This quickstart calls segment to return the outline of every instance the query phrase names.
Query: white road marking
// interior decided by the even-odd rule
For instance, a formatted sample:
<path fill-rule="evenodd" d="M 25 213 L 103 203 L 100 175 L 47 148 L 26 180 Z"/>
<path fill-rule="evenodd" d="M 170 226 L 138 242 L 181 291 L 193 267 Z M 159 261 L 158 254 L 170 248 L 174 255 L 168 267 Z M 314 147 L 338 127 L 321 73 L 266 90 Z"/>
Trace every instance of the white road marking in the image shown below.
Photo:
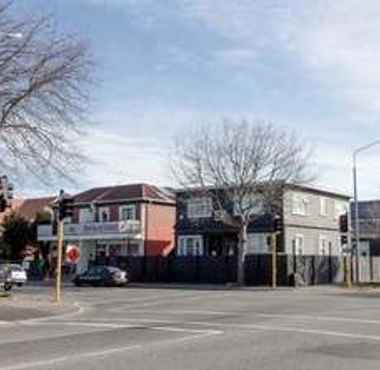
<path fill-rule="evenodd" d="M 128 310 L 128 313 L 133 313 L 135 312 L 147 314 L 167 314 L 180 315 L 184 314 L 205 315 L 229 315 L 234 313 L 232 312 L 213 311 L 205 310 L 166 310 L 159 312 L 155 311 L 141 310 Z"/>
<path fill-rule="evenodd" d="M 223 333 L 223 331 L 219 330 L 206 330 L 194 329 L 175 327 L 149 327 L 149 329 L 156 330 L 166 331 L 173 332 L 183 332 L 198 333 L 203 334 L 218 335 Z"/>
<path fill-rule="evenodd" d="M 334 331 L 329 331 L 314 329 L 305 329 L 296 327 L 280 326 L 259 325 L 253 324 L 231 324 L 200 322 L 188 322 L 187 324 L 199 325 L 213 327 L 231 328 L 242 329 L 250 330 L 250 329 L 266 331 L 289 332 L 297 333 L 318 335 L 340 337 L 378 341 L 380 341 L 380 336 L 354 333 Z"/>
<path fill-rule="evenodd" d="M 4 367 L 0 367 L 0 370 L 18 370 L 51 366 L 70 361 L 75 361 L 99 357 L 105 357 L 117 353 L 128 351 L 134 349 L 138 349 L 143 347 L 140 345 L 130 345 L 132 346 L 118 347 L 109 349 L 101 351 L 96 351 L 83 353 L 74 355 L 66 356 L 59 357 L 47 360 L 35 361 L 25 362 L 14 365 Z"/>
<path fill-rule="evenodd" d="M 31 322 L 33 323 L 27 322 L 26 322 L 21 325 L 30 326 L 36 326 L 34 325 L 43 326 L 74 326 L 78 327 L 83 326 L 83 327 L 106 328 L 114 329 L 123 328 L 132 328 L 137 327 L 137 325 L 129 324 L 106 323 L 98 322 L 75 321 L 70 322 L 68 321 L 64 321 L 56 322 L 50 321 L 52 322 L 37 322 L 39 323 Z"/>
<path fill-rule="evenodd" d="M 201 300 L 205 298 L 204 296 L 194 295 L 185 295 L 181 296 L 175 295 L 177 296 L 163 297 L 161 296 L 159 300 L 153 301 L 142 301 L 142 303 L 134 304 L 130 305 L 128 304 L 124 304 L 117 306 L 119 307 L 109 309 L 106 311 L 110 312 L 119 313 L 123 313 L 130 310 L 142 308 L 147 307 L 157 306 L 158 305 L 172 303 L 174 298 L 174 301 L 181 300 L 185 300 L 186 302 L 191 301 L 197 300 Z M 170 299 L 168 302 L 168 298 Z"/>
<path fill-rule="evenodd" d="M 143 349 L 150 347 L 155 347 L 170 344 L 176 345 L 176 344 L 200 339 L 211 336 L 223 334 L 223 331 L 219 330 L 205 330 L 189 329 L 174 327 L 154 327 L 149 329 L 174 332 L 184 332 L 195 333 L 197 334 L 178 338 L 160 340 L 155 342 L 142 345 L 139 344 L 122 347 L 116 347 L 101 351 L 94 351 L 78 354 L 77 355 L 63 356 L 51 359 L 38 361 L 31 361 L 3 367 L 0 367 L 0 370 L 19 370 L 52 366 L 56 365 L 60 363 L 71 362 L 100 357 L 106 357 L 113 354 L 120 353 L 136 349 L 136 350 Z"/>
<path fill-rule="evenodd" d="M 289 314 L 291 315 L 277 314 L 266 314 L 262 313 L 264 314 L 258 314 L 256 315 L 261 317 L 276 318 L 296 319 L 309 320 L 328 321 L 347 322 L 358 323 L 379 325 L 380 324 L 380 320 L 361 319 L 351 318 L 339 317 L 327 316 L 323 316 L 301 315 L 295 315 Z"/>

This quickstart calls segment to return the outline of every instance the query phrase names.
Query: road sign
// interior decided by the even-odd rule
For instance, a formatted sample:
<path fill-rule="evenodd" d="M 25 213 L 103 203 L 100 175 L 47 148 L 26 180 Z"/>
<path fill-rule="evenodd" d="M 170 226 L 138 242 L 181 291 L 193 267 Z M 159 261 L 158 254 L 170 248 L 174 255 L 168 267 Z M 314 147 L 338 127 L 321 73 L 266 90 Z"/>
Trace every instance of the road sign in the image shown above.
<path fill-rule="evenodd" d="M 79 262 L 80 258 L 80 250 L 78 246 L 71 244 L 67 246 L 66 251 L 66 258 L 68 262 L 75 264 Z"/>

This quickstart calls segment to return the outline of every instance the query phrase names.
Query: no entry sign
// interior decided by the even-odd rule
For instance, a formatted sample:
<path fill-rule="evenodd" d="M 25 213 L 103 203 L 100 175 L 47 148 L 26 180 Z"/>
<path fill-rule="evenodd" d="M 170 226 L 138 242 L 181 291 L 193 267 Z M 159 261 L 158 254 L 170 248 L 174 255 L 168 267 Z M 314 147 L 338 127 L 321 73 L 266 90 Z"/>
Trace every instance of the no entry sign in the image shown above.
<path fill-rule="evenodd" d="M 80 258 L 80 250 L 78 246 L 70 244 L 70 245 L 67 246 L 66 251 L 66 257 L 67 261 L 74 264 L 78 263 L 78 262 Z"/>

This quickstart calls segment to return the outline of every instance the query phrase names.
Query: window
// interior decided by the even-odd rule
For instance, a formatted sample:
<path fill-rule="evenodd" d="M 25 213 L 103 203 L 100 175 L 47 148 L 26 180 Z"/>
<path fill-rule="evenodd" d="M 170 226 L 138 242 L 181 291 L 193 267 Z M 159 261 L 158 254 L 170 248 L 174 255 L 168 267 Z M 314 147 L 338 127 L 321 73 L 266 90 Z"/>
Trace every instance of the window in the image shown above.
<path fill-rule="evenodd" d="M 304 254 L 304 236 L 301 234 L 297 234 L 295 237 L 293 245 L 294 250 L 293 253 L 300 255 Z"/>
<path fill-rule="evenodd" d="M 194 198 L 188 201 L 187 204 L 187 214 L 189 218 L 204 218 L 211 217 L 212 213 L 212 199 L 208 197 L 202 197 L 200 198 Z"/>
<path fill-rule="evenodd" d="M 304 196 L 301 194 L 293 194 L 292 203 L 292 213 L 298 215 L 307 215 L 308 213 L 308 206 L 309 202 L 308 198 Z"/>
<path fill-rule="evenodd" d="M 90 208 L 80 208 L 79 213 L 79 222 L 82 223 L 94 222 L 94 214 Z"/>
<path fill-rule="evenodd" d="M 324 256 L 329 254 L 328 247 L 328 243 L 327 239 L 325 235 L 320 235 L 319 238 L 319 255 L 320 255 Z"/>
<path fill-rule="evenodd" d="M 199 256 L 203 255 L 203 245 L 202 236 L 198 235 L 196 236 L 180 236 L 178 239 L 178 250 L 177 254 L 180 256 Z"/>
<path fill-rule="evenodd" d="M 99 217 L 99 222 L 108 222 L 110 219 L 110 209 L 107 207 L 100 207 L 98 211 Z"/>
<path fill-rule="evenodd" d="M 321 197 L 320 200 L 320 215 L 323 216 L 327 216 L 328 211 L 327 208 L 328 201 L 327 203 L 327 198 Z"/>
<path fill-rule="evenodd" d="M 247 236 L 247 253 L 252 254 L 256 254 L 267 253 L 270 249 L 270 243 L 271 245 L 270 237 L 268 234 L 260 233 L 249 233 Z M 269 245 L 268 243 L 269 240 Z"/>
<path fill-rule="evenodd" d="M 120 207 L 120 210 L 119 219 L 124 221 L 125 220 L 135 220 L 136 218 L 136 206 L 134 205 L 128 205 Z"/>

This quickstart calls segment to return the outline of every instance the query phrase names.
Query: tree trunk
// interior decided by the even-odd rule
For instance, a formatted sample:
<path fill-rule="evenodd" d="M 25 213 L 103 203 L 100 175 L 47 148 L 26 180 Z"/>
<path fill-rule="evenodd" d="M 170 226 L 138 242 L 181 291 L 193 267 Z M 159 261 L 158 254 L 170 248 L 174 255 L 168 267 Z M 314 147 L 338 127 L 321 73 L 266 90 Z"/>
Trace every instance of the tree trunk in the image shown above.
<path fill-rule="evenodd" d="M 237 272 L 237 281 L 238 285 L 242 286 L 245 285 L 245 258 L 246 254 L 247 236 L 247 225 L 243 224 L 241 227 L 239 234 L 238 247 L 238 251 Z"/>

